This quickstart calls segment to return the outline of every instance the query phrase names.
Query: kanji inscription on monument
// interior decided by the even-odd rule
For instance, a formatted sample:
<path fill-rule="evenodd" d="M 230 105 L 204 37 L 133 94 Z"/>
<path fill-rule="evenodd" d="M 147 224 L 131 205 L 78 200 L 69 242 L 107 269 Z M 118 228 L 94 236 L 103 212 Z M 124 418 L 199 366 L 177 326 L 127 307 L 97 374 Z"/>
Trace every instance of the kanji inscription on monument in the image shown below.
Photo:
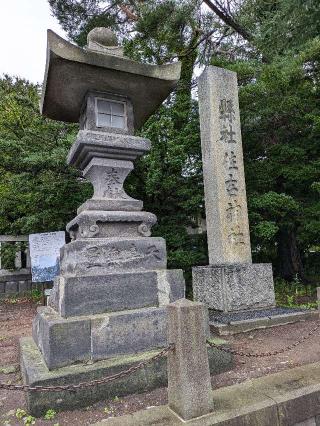
<path fill-rule="evenodd" d="M 244 171 L 237 83 L 237 73 L 209 65 L 199 79 L 199 102 L 201 137 L 206 214 L 209 260 L 209 265 L 193 267 L 193 292 L 195 300 L 204 303 L 211 309 L 227 312 L 270 307 L 274 306 L 275 301 L 273 285 L 272 264 L 252 264 Z"/>
<path fill-rule="evenodd" d="M 236 73 L 218 67 L 208 67 L 199 79 L 199 101 L 204 181 L 205 191 L 209 257 L 210 264 L 238 264 L 251 262 L 251 253 L 244 172 L 237 83 Z"/>

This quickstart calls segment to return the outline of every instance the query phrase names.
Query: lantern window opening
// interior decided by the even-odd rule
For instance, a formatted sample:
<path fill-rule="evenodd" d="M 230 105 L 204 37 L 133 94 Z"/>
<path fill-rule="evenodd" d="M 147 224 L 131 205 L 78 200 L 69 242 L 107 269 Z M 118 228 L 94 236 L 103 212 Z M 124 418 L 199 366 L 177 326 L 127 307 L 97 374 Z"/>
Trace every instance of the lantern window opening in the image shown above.
<path fill-rule="evenodd" d="M 126 102 L 111 100 L 103 98 L 95 98 L 96 112 L 96 127 L 112 127 L 122 129 L 126 129 L 127 125 L 127 119 Z"/>

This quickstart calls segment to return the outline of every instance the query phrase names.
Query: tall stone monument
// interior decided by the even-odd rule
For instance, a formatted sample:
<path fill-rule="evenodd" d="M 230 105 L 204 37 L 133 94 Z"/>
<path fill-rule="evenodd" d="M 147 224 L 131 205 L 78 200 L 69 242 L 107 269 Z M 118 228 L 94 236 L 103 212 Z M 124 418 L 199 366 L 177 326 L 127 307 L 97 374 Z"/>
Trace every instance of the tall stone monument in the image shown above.
<path fill-rule="evenodd" d="M 244 171 L 237 83 L 237 73 L 209 65 L 199 79 L 199 103 L 202 153 L 209 258 L 209 266 L 193 268 L 193 289 L 195 300 L 203 302 L 211 309 L 227 312 L 270 307 L 274 306 L 275 300 L 274 296 L 272 264 L 252 264 Z"/>
<path fill-rule="evenodd" d="M 21 339 L 21 365 L 25 383 L 48 385 L 85 381 L 128 368 L 137 362 L 148 359 L 154 350 L 167 346 L 166 321 L 166 305 L 184 296 L 185 288 L 182 270 L 167 270 L 166 245 L 162 238 L 151 237 L 151 228 L 157 222 L 154 214 L 143 211 L 143 203 L 129 196 L 124 189 L 124 181 L 133 168 L 133 161 L 150 150 L 150 141 L 133 135 L 169 94 L 179 79 L 180 63 L 158 66 L 137 63 L 125 57 L 113 34 L 105 28 L 96 28 L 89 33 L 88 46 L 84 49 L 74 46 L 49 30 L 46 71 L 42 94 L 42 114 L 54 120 L 80 123 L 80 130 L 68 156 L 68 164 L 78 167 L 94 187 L 93 197 L 80 206 L 76 217 L 67 225 L 72 241 L 60 250 L 60 274 L 55 281 L 48 307 L 40 307 L 33 323 L 33 338 Z M 75 398 L 72 393 L 46 393 L 44 398 L 39 392 L 28 392 L 29 408 L 38 415 L 47 407 L 69 408 L 84 400 L 84 405 L 107 396 L 112 385 L 102 388 L 80 389 Z M 164 367 L 161 372 L 144 371 L 141 381 L 149 388 L 157 385 L 166 372 Z M 129 384 L 127 377 L 119 381 L 118 394 L 139 390 L 141 385 L 137 377 Z"/>

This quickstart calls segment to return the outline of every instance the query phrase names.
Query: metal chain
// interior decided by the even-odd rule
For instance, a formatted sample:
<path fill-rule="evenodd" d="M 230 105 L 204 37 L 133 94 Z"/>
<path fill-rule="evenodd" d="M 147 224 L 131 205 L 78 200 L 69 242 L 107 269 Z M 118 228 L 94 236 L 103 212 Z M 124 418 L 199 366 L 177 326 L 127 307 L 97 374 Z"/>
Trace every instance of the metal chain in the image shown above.
<path fill-rule="evenodd" d="M 167 356 L 168 353 L 174 349 L 174 344 L 170 344 L 154 356 L 147 360 L 139 363 L 137 365 L 133 366 L 126 370 L 109 376 L 87 382 L 81 382 L 77 384 L 73 384 L 52 386 L 40 386 L 20 385 L 0 383 L 0 389 L 11 390 L 28 391 L 74 391 L 81 388 L 85 388 L 103 384 L 116 380 L 129 375 L 151 363 L 163 357 Z M 256 358 L 274 356 L 291 350 L 312 336 L 320 327 L 320 321 L 309 333 L 303 336 L 297 341 L 281 349 L 271 352 L 254 353 L 239 351 L 229 348 L 222 347 L 217 345 L 211 341 L 207 340 L 208 345 L 221 351 L 235 355 L 246 357 L 252 357 Z"/>
<path fill-rule="evenodd" d="M 274 356 L 289 351 L 293 349 L 300 344 L 311 337 L 320 327 L 320 321 L 309 333 L 303 336 L 297 341 L 285 347 L 275 351 L 269 352 L 252 353 L 248 352 L 239 351 L 229 348 L 221 347 L 209 340 L 207 340 L 207 342 L 210 346 L 227 353 L 244 357 L 260 358 L 265 357 Z"/>
<path fill-rule="evenodd" d="M 174 344 L 170 344 L 162 350 L 157 354 L 149 359 L 141 362 L 135 365 L 124 371 L 105 377 L 87 382 L 81 382 L 77 384 L 73 384 L 52 386 L 41 386 L 19 385 L 0 383 L 0 389 L 10 390 L 29 391 L 74 391 L 81 388 L 85 388 L 103 384 L 116 380 L 129 375 L 151 363 L 163 357 L 167 356 L 168 353 L 174 349 Z"/>

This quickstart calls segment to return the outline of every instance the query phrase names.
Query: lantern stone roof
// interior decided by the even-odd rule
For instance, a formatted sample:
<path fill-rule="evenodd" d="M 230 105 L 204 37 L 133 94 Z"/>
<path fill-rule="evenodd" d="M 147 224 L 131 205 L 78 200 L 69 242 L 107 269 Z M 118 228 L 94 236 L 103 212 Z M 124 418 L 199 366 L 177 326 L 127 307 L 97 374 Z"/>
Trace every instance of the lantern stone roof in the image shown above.
<path fill-rule="evenodd" d="M 140 128 L 151 114 L 160 106 L 174 88 L 180 77 L 181 66 L 180 62 L 163 65 L 151 65 L 137 62 L 123 56 L 120 47 L 101 46 L 101 35 L 98 31 L 99 38 L 91 36 L 87 48 L 81 48 L 63 39 L 52 31 L 48 30 L 46 70 L 42 90 L 41 107 L 41 113 L 51 119 L 68 122 L 78 122 L 83 101 L 87 92 L 92 91 L 107 92 L 128 97 L 133 102 L 135 129 Z M 108 40 L 112 39 L 108 33 Z"/>

